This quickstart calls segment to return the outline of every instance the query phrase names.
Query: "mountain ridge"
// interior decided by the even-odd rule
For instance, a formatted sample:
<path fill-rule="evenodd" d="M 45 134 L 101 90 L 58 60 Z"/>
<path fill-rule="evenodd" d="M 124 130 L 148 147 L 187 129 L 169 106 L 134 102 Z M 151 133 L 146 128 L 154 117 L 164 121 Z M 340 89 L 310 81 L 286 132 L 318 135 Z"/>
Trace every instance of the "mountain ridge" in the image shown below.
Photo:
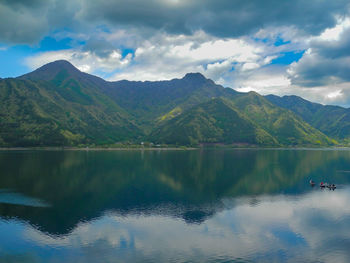
<path fill-rule="evenodd" d="M 207 142 L 224 143 L 228 144 L 235 143 L 284 146 L 289 145 L 331 145 L 336 143 L 292 111 L 277 105 L 268 99 L 255 92 L 243 93 L 221 86 L 199 73 L 188 73 L 180 79 L 157 81 L 110 81 L 82 72 L 67 61 L 59 60 L 47 64 L 31 72 L 15 78 L 0 80 L 0 146 L 72 145 L 97 145 L 121 143 L 139 143 L 146 140 L 173 145 L 196 145 Z M 176 139 L 180 133 L 184 136 L 180 140 Z"/>

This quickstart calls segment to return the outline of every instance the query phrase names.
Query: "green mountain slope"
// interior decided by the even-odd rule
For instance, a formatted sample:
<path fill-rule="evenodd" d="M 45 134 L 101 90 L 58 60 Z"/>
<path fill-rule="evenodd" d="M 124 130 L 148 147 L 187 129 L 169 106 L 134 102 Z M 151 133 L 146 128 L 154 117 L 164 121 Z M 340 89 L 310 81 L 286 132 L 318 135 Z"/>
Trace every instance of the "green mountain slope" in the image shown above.
<path fill-rule="evenodd" d="M 198 104 L 209 100 L 214 97 L 222 96 L 227 93 L 232 96 L 237 93 L 233 90 L 217 85 L 211 80 L 207 79 L 202 75 L 198 73 L 190 73 L 181 79 L 175 79 L 168 81 L 157 81 L 153 82 L 147 81 L 143 82 L 127 81 L 122 81 L 112 82 L 102 88 L 105 93 L 119 105 L 125 109 L 135 120 L 138 124 L 144 128 L 146 132 L 150 132 L 153 127 L 160 121 L 171 118 Z"/>
<path fill-rule="evenodd" d="M 235 106 L 241 110 L 246 116 L 269 133 L 282 145 L 326 145 L 336 143 L 334 140 L 332 140 L 316 129 L 304 121 L 298 116 L 292 112 L 282 108 L 277 107 L 262 96 L 254 92 L 248 92 L 250 93 L 239 94 L 233 101 Z"/>
<path fill-rule="evenodd" d="M 280 107 L 288 109 L 292 111 L 298 115 L 304 120 L 314 127 L 318 129 L 327 135 L 341 140 L 346 139 L 350 140 L 350 109 L 343 108 L 338 106 L 324 105 L 316 103 L 313 103 L 302 98 L 297 96 L 285 96 L 281 97 L 273 95 L 269 95 L 265 97 L 272 103 Z"/>
<path fill-rule="evenodd" d="M 271 145 L 277 143 L 268 133 L 256 126 L 251 121 L 240 114 L 237 110 L 233 108 L 227 100 L 220 98 L 216 98 L 194 107 L 177 117 L 170 120 L 151 133 L 150 138 L 156 142 L 161 143 L 187 145 L 195 145 L 199 143 L 223 143 L 228 144 L 237 143 L 262 144 Z"/>
<path fill-rule="evenodd" d="M 2 146 L 31 146 L 44 145 L 48 146 L 65 145 L 77 145 L 83 143 L 93 143 L 100 144 L 134 139 L 142 134 L 141 130 L 129 120 L 128 114 L 107 96 L 102 93 L 97 87 L 87 80 L 82 81 L 75 77 L 75 72 L 78 76 L 79 71 L 69 64 L 64 66 L 51 63 L 32 73 L 16 79 L 0 79 L 0 142 Z"/>
<path fill-rule="evenodd" d="M 30 73 L 17 78 L 0 79 L 0 146 L 50 146 L 90 144 L 110 144 L 128 141 L 132 143 L 138 143 L 142 140 L 171 144 L 224 143 L 242 143 L 266 145 L 328 145 L 334 142 L 322 133 L 308 124 L 294 113 L 270 102 L 265 98 L 255 93 L 240 93 L 216 84 L 199 73 L 189 73 L 184 78 L 167 81 L 145 82 L 122 81 L 108 82 L 102 79 L 82 72 L 66 61 L 61 60 L 50 63 Z M 334 126 L 332 132 L 338 133 Z"/>
<path fill-rule="evenodd" d="M 335 142 L 302 120 L 291 112 L 273 105 L 260 95 L 253 92 L 239 94 L 233 98 L 227 99 L 217 98 L 194 107 L 186 112 L 163 124 L 151 134 L 151 138 L 157 142 L 161 143 L 180 144 L 191 144 L 212 142 L 229 144 L 234 143 L 243 143 L 265 145 L 329 145 Z"/>

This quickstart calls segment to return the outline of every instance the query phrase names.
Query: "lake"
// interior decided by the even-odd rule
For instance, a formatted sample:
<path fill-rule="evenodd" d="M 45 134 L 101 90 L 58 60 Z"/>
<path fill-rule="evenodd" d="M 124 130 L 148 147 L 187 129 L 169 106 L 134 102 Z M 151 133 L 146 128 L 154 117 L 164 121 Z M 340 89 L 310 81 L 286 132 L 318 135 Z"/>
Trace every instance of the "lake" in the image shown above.
<path fill-rule="evenodd" d="M 300 149 L 296 150 L 270 149 L 209 149 L 184 151 L 0 151 L 0 262 L 203 262 L 350 262 L 350 151 L 345 149 Z M 335 191 L 309 186 L 310 179 L 338 184 Z"/>

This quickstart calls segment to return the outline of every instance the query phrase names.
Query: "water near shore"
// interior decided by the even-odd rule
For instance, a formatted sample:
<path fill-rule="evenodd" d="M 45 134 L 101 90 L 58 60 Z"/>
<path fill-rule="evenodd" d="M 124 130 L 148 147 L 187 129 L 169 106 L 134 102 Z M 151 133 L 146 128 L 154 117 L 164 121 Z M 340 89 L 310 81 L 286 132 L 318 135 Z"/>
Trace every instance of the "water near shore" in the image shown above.
<path fill-rule="evenodd" d="M 0 262 L 205 262 L 350 262 L 350 227 L 350 151 L 346 149 L 302 149 L 296 150 L 268 149 L 213 149 L 185 151 L 0 151 Z M 310 179 L 338 184 L 335 191 L 309 186 Z"/>

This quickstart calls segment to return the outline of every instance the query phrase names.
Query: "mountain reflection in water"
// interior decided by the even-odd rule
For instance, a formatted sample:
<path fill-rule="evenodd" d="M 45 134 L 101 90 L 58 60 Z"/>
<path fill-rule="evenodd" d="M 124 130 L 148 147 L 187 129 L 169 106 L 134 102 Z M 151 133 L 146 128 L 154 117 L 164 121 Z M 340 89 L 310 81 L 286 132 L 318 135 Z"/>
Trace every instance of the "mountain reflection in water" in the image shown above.
<path fill-rule="evenodd" d="M 62 152 L 58 151 L 0 152 L 0 189 L 12 189 L 21 194 L 51 205 L 47 207 L 36 207 L 5 203 L 0 204 L 0 261 L 19 262 L 77 262 L 188 261 L 210 261 L 215 262 L 230 261 L 320 261 L 347 262 L 350 258 L 350 253 L 346 251 L 350 244 L 350 208 L 346 205 L 350 202 L 349 175 L 341 171 L 350 171 L 350 152 L 344 150 L 196 150 L 192 151 L 92 151 Z M 317 187 L 311 188 L 308 183 L 311 177 L 315 182 L 326 181 L 338 184 L 340 188 L 334 191 L 321 190 Z"/>

